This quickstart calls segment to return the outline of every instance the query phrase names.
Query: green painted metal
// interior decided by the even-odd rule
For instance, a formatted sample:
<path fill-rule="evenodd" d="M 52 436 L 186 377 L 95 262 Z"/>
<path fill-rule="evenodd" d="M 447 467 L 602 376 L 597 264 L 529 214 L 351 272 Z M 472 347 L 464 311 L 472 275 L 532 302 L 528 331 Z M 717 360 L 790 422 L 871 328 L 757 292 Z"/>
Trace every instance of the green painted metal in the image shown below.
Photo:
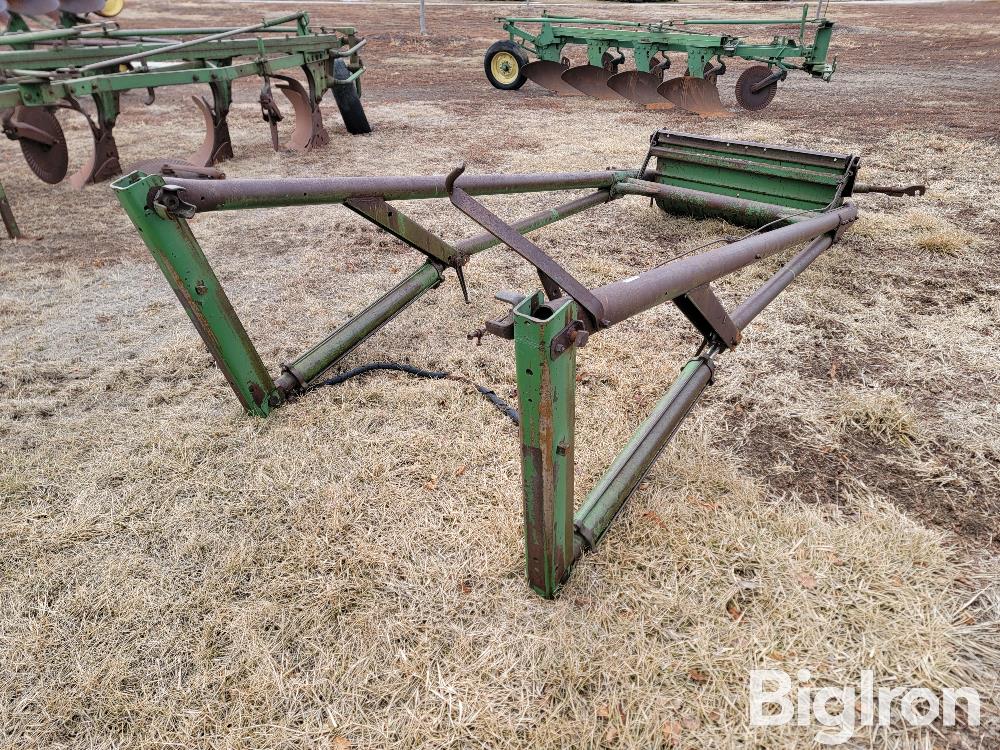
<path fill-rule="evenodd" d="M 561 61 L 566 45 L 586 45 L 589 64 L 601 65 L 601 53 L 608 49 L 633 51 L 635 68 L 643 72 L 650 72 L 650 61 L 655 54 L 682 53 L 687 55 L 687 73 L 696 78 L 704 78 L 704 65 L 708 60 L 735 57 L 776 66 L 782 69 L 798 69 L 829 82 L 836 69 L 836 61 L 826 62 L 834 23 L 826 18 L 809 18 L 808 5 L 803 5 L 801 17 L 792 19 L 695 19 L 645 23 L 577 17 L 548 16 L 536 17 L 496 17 L 509 39 L 540 60 Z M 799 26 L 797 37 L 777 35 L 768 43 L 756 43 L 728 34 L 710 34 L 688 30 L 687 26 L 702 25 L 749 26 L 778 26 L 792 24 Z M 524 28 L 525 23 L 538 28 L 533 32 Z M 812 41 L 808 39 L 810 29 L 813 33 Z"/>
<path fill-rule="evenodd" d="M 577 318 L 577 304 L 569 300 L 553 311 L 543 304 L 544 296 L 539 292 L 520 303 L 514 310 L 514 336 L 518 391 L 521 418 L 520 429 L 527 577 L 532 588 L 543 597 L 550 599 L 571 569 L 573 557 L 573 501 L 576 347 L 572 346 L 553 357 L 553 339 Z"/>
<path fill-rule="evenodd" d="M 691 359 L 668 391 L 655 406 L 650 415 L 633 434 L 623 449 L 589 494 L 574 517 L 574 525 L 583 549 L 593 549 L 599 542 L 616 516 L 642 480 L 711 380 L 713 369 L 711 354 Z"/>
<path fill-rule="evenodd" d="M 384 295 L 341 326 L 328 337 L 292 362 L 283 366 L 283 370 L 292 377 L 281 376 L 277 384 L 280 389 L 287 393 L 304 387 L 344 357 L 360 343 L 381 328 L 427 291 L 439 285 L 442 280 L 441 267 L 432 262 L 426 262 Z"/>
<path fill-rule="evenodd" d="M 258 416 L 266 416 L 282 399 L 197 240 L 193 236 L 185 218 L 162 215 L 148 200 L 151 191 L 166 184 L 160 175 L 146 176 L 139 172 L 135 172 L 111 184 L 115 194 L 144 241 L 218 365 L 247 411 Z"/>
<path fill-rule="evenodd" d="M 325 143 L 326 134 L 315 111 L 327 90 L 334 86 L 354 85 L 360 96 L 363 67 L 359 52 L 366 42 L 349 26 L 311 30 L 307 13 L 296 11 L 247 27 L 214 29 L 118 30 L 109 25 L 94 29 L 92 24 L 52 31 L 0 34 L 0 46 L 12 47 L 0 53 L 0 108 L 70 105 L 77 110 L 82 99 L 93 98 L 98 113 L 94 148 L 105 152 L 95 173 L 72 178 L 76 187 L 111 176 L 120 172 L 112 131 L 119 112 L 119 93 L 140 89 L 150 91 L 163 86 L 201 84 L 211 86 L 211 133 L 217 144 L 205 153 L 199 151 L 198 158 L 212 163 L 232 156 L 226 119 L 230 107 L 232 82 L 241 78 L 275 76 L 301 67 L 308 83 L 306 94 L 314 111 L 315 143 Z M 349 74 L 343 79 L 334 78 L 334 61 L 343 60 Z M 65 44 L 24 47 L 53 37 L 66 37 Z M 166 31 L 180 40 L 158 40 Z"/>
<path fill-rule="evenodd" d="M 857 169 L 856 156 L 800 150 L 777 146 L 662 131 L 655 133 L 651 142 L 650 155 L 655 158 L 655 179 L 659 183 L 709 194 L 722 195 L 772 205 L 805 210 L 820 210 L 841 205 L 843 197 L 851 194 Z"/>
<path fill-rule="evenodd" d="M 262 416 L 317 382 L 324 372 L 441 281 L 448 265 L 458 271 L 472 255 L 502 241 L 519 248 L 518 235 L 631 193 L 665 202 L 673 213 L 777 224 L 690 258 L 680 258 L 625 279 L 584 290 L 601 300 L 608 321 L 597 326 L 586 314 L 564 275 L 560 287 L 526 296 L 498 295 L 514 308 L 470 335 L 480 340 L 487 333 L 513 340 L 519 405 L 526 576 L 532 589 L 545 598 L 555 597 L 580 556 L 597 545 L 712 380 L 716 355 L 739 344 L 742 330 L 823 252 L 833 245 L 858 213 L 852 204 L 839 205 L 853 192 L 856 157 L 658 131 L 641 169 L 547 175 L 467 175 L 456 169 L 450 176 L 345 177 L 200 181 L 133 174 L 113 184 L 117 195 L 247 412 Z M 429 258 L 420 267 L 291 363 L 272 381 L 183 216 L 203 211 L 305 204 L 342 204 Z M 705 341 L 574 513 L 574 487 L 576 350 L 605 328 L 672 300 Z M 449 198 L 464 212 L 455 195 L 573 190 L 596 187 L 591 193 L 499 228 L 482 221 L 489 233 L 448 243 L 391 206 L 388 200 Z M 809 243 L 730 314 L 709 288 L 717 279 L 804 242 Z M 544 281 L 556 278 L 534 262 Z"/>
<path fill-rule="evenodd" d="M 151 59 L 180 60 L 180 64 L 168 68 L 122 72 L 102 72 L 76 77 L 52 78 L 43 72 L 51 66 L 69 67 L 69 63 L 108 57 L 107 53 L 95 56 L 83 47 L 78 59 L 69 60 L 70 55 L 51 57 L 47 51 L 37 59 L 29 59 L 36 51 L 0 52 L 0 69 L 15 70 L 22 75 L 20 79 L 0 86 L 0 107 L 52 105 L 71 97 L 87 97 L 99 92 L 117 92 L 166 86 L 228 82 L 251 76 L 263 76 L 303 67 L 316 68 L 313 75 L 322 76 L 331 52 L 342 43 L 336 35 L 317 35 L 308 37 L 262 40 L 267 57 L 260 58 L 258 44 L 227 40 L 210 44 L 209 48 L 200 54 L 198 48 L 187 48 L 177 55 L 166 53 L 155 55 Z M 355 83 L 363 68 L 356 54 L 348 57 L 348 69 L 352 71 L 350 81 Z M 235 63 L 230 62 L 236 57 L 254 57 L 250 61 Z M 41 71 L 40 75 L 33 80 L 30 76 L 31 71 Z M 147 45 L 128 46 L 139 51 Z M 128 51 L 115 48 L 115 55 Z"/>

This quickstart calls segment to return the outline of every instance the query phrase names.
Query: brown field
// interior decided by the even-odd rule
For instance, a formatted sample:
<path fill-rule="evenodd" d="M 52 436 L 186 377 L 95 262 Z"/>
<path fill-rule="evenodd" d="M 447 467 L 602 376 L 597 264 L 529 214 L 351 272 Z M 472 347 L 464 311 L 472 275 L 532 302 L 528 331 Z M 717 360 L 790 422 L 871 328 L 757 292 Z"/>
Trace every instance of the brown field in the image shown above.
<path fill-rule="evenodd" d="M 880 686 L 975 687 L 983 697 L 983 725 L 863 728 L 846 747 L 998 749 L 997 689 L 1000 655 L 1000 378 L 995 340 L 1000 320 L 1000 135 L 1000 3 L 832 4 L 839 69 L 830 85 L 791 75 L 768 110 L 716 120 L 549 94 L 530 84 L 510 94 L 493 90 L 483 76 L 482 53 L 499 36 L 493 15 L 525 13 L 524 4 L 432 5 L 427 38 L 416 34 L 416 5 L 300 3 L 317 22 L 356 24 L 368 39 L 364 102 L 375 133 L 350 138 L 328 100 L 329 148 L 306 154 L 273 153 L 257 104 L 258 82 L 239 85 L 230 122 L 238 157 L 223 166 L 229 176 L 439 174 L 465 160 L 473 171 L 575 170 L 639 166 L 651 131 L 659 127 L 863 155 L 861 181 L 928 183 L 922 199 L 858 196 L 861 217 L 851 232 L 756 320 L 597 552 L 584 558 L 558 600 L 542 601 L 523 582 L 518 431 L 468 386 L 380 374 L 314 392 L 261 421 L 246 417 L 106 184 L 79 192 L 35 180 L 10 142 L 3 179 L 26 240 L 3 243 L 0 284 L 0 748 L 35 748 L 793 748 L 813 747 L 817 727 L 755 728 L 747 724 L 748 669 L 810 670 L 810 687 L 854 685 L 869 668 Z M 276 371 L 421 260 L 341 207 L 204 214 L 192 223 L 266 362 Z M 675 310 L 663 307 L 599 335 L 579 354 L 577 487 L 586 492 L 699 343 Z M 508 251 L 492 250 L 467 267 L 473 303 L 464 305 L 453 276 L 349 356 L 344 367 L 385 359 L 456 372 L 516 400 L 512 345 L 493 339 L 476 348 L 465 335 L 501 310 L 494 291 L 538 286 L 529 268 Z M 628 198 L 532 235 L 589 283 L 622 278 L 734 229 L 719 222 L 668 221 L 644 200 Z M 128 95 L 116 133 L 124 162 L 193 150 L 200 139 L 189 90 L 166 89 L 150 108 Z M 239 23 L 298 5 L 181 1 L 130 4 L 121 20 L 131 26 Z M 621 5 L 591 2 L 549 6 L 551 13 L 637 18 L 789 13 L 777 4 Z M 429 227 L 456 238 L 476 231 L 446 204 L 407 205 Z M 719 285 L 731 305 L 777 267 L 774 261 Z M 489 203 L 511 219 L 554 201 L 530 194 Z M 81 118 L 63 120 L 78 163 L 87 144 Z M 723 101 L 732 106 L 735 65 L 723 80 Z"/>

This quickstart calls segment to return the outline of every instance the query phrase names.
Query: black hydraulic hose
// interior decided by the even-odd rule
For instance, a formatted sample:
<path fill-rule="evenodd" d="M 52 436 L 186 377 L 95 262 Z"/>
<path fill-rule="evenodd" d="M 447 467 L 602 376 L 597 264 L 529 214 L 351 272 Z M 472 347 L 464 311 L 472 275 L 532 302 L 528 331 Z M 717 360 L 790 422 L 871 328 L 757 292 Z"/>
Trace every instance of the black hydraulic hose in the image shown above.
<path fill-rule="evenodd" d="M 358 376 L 377 371 L 396 371 L 427 379 L 448 379 L 466 383 L 472 386 L 500 411 L 513 421 L 515 425 L 519 425 L 519 415 L 516 409 L 489 388 L 477 384 L 462 376 L 442 371 L 425 370 L 408 364 L 392 362 L 375 362 L 359 366 L 322 381 L 313 384 L 306 391 L 311 391 L 321 387 L 338 385 Z"/>

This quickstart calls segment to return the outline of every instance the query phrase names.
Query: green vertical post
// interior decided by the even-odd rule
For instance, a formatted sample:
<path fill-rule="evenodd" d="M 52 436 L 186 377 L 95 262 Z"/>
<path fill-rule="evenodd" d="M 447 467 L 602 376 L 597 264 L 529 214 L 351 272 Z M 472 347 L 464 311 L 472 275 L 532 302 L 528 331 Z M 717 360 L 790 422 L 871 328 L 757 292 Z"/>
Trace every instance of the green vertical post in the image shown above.
<path fill-rule="evenodd" d="M 247 411 L 258 416 L 266 416 L 272 408 L 281 404 L 281 397 L 199 244 L 191 232 L 187 221 L 180 217 L 165 218 L 156 212 L 148 199 L 151 191 L 166 184 L 160 175 L 145 176 L 139 172 L 135 172 L 113 183 L 112 187 L 121 204 L 143 238 L 148 248 L 182 304 L 216 362 Z"/>
<path fill-rule="evenodd" d="M 515 356 L 521 421 L 520 426 L 527 578 L 532 588 L 543 597 L 551 598 L 571 569 L 573 558 L 573 500 L 576 349 L 571 343 L 562 351 L 552 341 L 576 319 L 576 303 L 568 300 L 555 310 L 549 309 L 540 291 L 514 307 Z"/>

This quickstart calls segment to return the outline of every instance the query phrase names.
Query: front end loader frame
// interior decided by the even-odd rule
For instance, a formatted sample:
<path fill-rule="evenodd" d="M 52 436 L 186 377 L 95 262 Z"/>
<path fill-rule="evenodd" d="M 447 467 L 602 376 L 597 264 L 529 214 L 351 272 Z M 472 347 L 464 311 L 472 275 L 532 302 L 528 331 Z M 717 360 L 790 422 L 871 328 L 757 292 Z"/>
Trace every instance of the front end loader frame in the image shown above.
<path fill-rule="evenodd" d="M 513 341 L 519 403 L 526 570 L 530 586 L 543 597 L 553 597 L 583 552 L 593 549 L 714 376 L 717 355 L 738 346 L 747 325 L 811 263 L 838 240 L 857 215 L 851 196 L 859 158 L 657 131 L 641 169 L 557 174 L 468 175 L 460 168 L 447 175 L 420 177 L 349 177 L 196 181 L 133 173 L 113 183 L 116 194 L 246 411 L 261 418 L 303 392 L 354 348 L 425 293 L 441 284 L 450 267 L 464 286 L 463 270 L 474 255 L 498 244 L 506 245 L 536 268 L 543 291 L 503 296 L 512 309 L 480 330 Z M 405 279 L 273 376 L 264 364 L 187 222 L 197 212 L 341 203 L 422 254 L 426 260 Z M 604 329 L 671 301 L 699 332 L 703 344 L 576 511 L 574 481 L 576 351 Z M 753 228 L 747 235 L 696 255 L 678 258 L 632 277 L 588 289 L 525 235 L 533 230 L 628 195 L 652 198 L 669 213 L 721 218 Z M 446 199 L 487 231 L 458 241 L 443 240 L 390 204 L 391 200 Z M 711 287 L 714 281 L 797 245 L 803 248 L 744 302 L 728 312 Z M 584 195 L 510 223 L 490 212 L 475 196 L 587 189 Z"/>

